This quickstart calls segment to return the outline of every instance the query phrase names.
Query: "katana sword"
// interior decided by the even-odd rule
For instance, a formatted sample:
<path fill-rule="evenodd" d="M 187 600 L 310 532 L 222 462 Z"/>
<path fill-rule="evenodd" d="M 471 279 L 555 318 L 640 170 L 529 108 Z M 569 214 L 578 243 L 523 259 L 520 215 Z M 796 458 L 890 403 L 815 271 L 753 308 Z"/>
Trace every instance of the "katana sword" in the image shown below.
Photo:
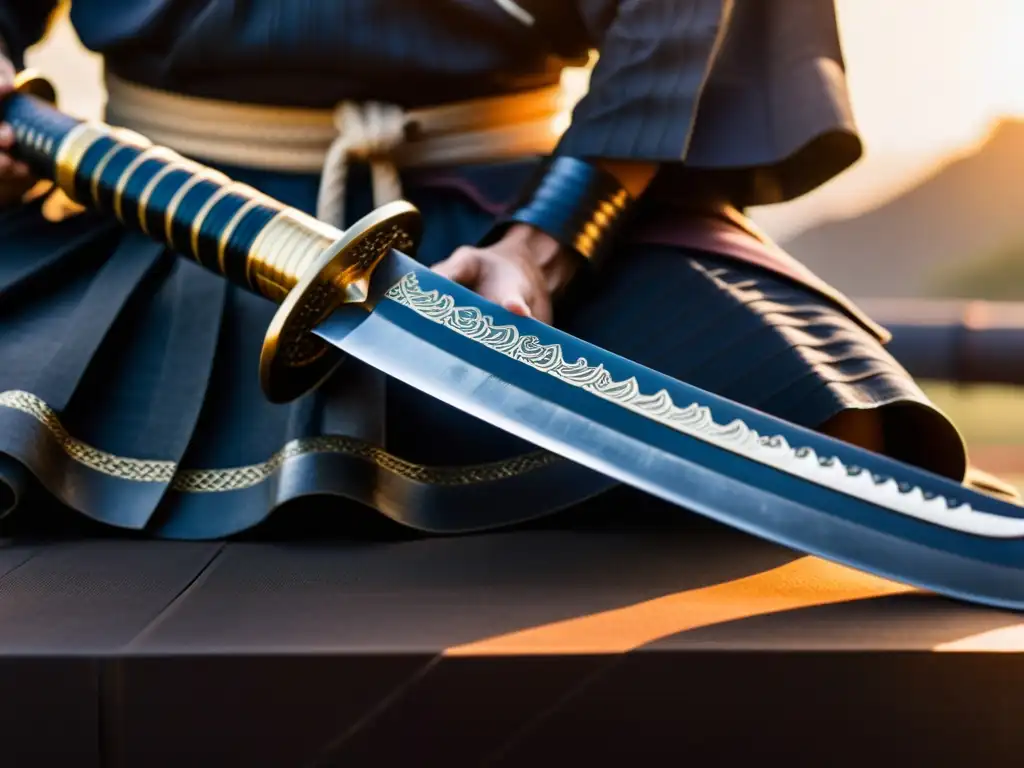
<path fill-rule="evenodd" d="M 242 286 L 280 304 L 263 345 L 259 378 L 268 399 L 283 403 L 311 391 L 351 355 L 401 381 L 571 461 L 746 532 L 801 551 L 956 598 L 1001 607 L 1024 608 L 1024 510 L 938 476 L 796 426 L 643 367 L 541 323 L 512 314 L 430 271 L 403 252 L 414 248 L 421 228 L 417 209 L 405 202 L 384 206 L 343 232 L 137 135 L 101 123 L 77 120 L 52 107 L 53 92 L 43 80 L 22 77 L 18 93 L 0 105 L 0 117 L 15 128 L 16 155 L 82 205 L 108 214 Z"/>

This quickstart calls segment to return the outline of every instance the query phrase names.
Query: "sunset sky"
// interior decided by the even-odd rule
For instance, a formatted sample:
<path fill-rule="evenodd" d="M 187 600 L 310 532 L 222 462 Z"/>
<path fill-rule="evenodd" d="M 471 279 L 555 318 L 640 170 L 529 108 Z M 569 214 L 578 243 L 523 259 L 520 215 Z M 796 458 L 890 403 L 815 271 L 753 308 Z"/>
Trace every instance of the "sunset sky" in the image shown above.
<path fill-rule="evenodd" d="M 1024 0 L 836 0 L 855 113 L 867 146 L 866 159 L 835 181 L 797 201 L 756 212 L 754 217 L 777 238 L 788 236 L 825 218 L 853 215 L 878 204 L 925 173 L 950 152 L 965 151 L 984 138 L 996 118 L 1008 115 L 1024 118 Z"/>
<path fill-rule="evenodd" d="M 971 140 L 984 130 L 992 117 L 1003 112 L 1024 115 L 1024 0 L 839 0 L 837 4 L 857 116 L 872 149 L 909 152 L 942 150 Z"/>
<path fill-rule="evenodd" d="M 876 203 L 950 152 L 964 149 L 983 137 L 995 117 L 1006 114 L 1024 117 L 1024 0 L 836 0 L 857 118 L 868 148 L 866 160 L 838 180 L 794 203 L 757 213 L 757 218 L 779 238 L 826 216 L 851 214 Z M 97 110 L 98 66 L 85 61 L 64 27 L 31 60 L 57 80 L 66 108 L 81 114 Z"/>

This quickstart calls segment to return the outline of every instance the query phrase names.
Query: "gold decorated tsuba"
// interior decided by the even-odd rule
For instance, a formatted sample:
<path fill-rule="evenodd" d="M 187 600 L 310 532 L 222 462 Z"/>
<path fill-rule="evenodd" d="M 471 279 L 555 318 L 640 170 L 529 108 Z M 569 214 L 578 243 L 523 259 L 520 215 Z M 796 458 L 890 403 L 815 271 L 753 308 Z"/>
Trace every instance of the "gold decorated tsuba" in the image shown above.
<path fill-rule="evenodd" d="M 284 253 L 282 249 L 295 251 L 301 241 L 293 232 L 282 238 L 278 249 L 265 239 L 254 244 L 250 260 L 250 283 L 263 294 L 280 301 L 280 306 L 266 334 L 260 360 L 260 382 L 265 396 L 273 403 L 289 402 L 318 387 L 343 361 L 345 355 L 310 332 L 342 304 L 361 304 L 368 298 L 370 278 L 381 260 L 392 248 L 411 253 L 418 244 L 421 233 L 421 214 L 411 203 L 400 201 L 380 207 L 347 229 L 342 236 L 322 250 L 314 261 L 299 274 L 290 273 L 282 265 L 301 263 L 305 259 Z M 271 296 L 276 289 L 283 296 Z"/>

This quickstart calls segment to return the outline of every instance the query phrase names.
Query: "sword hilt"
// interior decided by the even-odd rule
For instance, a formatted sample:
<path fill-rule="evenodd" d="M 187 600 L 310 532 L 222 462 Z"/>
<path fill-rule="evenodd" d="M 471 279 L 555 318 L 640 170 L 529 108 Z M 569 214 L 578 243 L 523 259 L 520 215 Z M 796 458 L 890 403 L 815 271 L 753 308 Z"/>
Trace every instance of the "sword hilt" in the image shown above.
<path fill-rule="evenodd" d="M 263 391 L 272 402 L 287 402 L 318 386 L 342 361 L 342 354 L 309 332 L 341 304 L 365 302 L 373 269 L 392 248 L 408 251 L 416 246 L 421 229 L 418 209 L 405 201 L 382 206 L 343 232 L 206 166 L 186 158 L 135 133 L 98 122 L 79 120 L 56 109 L 54 89 L 42 78 L 22 72 L 16 84 L 16 92 L 0 103 L 0 120 L 11 124 L 15 134 L 14 156 L 27 163 L 38 176 L 51 180 L 72 200 L 95 211 L 114 215 L 125 227 L 142 232 L 233 282 L 280 304 L 265 338 L 259 367 Z"/>

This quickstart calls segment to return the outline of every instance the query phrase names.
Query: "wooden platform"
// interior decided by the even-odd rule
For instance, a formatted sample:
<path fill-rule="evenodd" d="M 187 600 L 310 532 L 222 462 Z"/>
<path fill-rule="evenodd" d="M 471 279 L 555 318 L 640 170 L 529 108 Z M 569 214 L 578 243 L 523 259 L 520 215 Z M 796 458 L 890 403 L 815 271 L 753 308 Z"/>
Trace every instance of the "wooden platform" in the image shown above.
<path fill-rule="evenodd" d="M 537 529 L 445 541 L 192 544 L 100 540 L 5 544 L 0 550 L 0 740 L 4 766 L 243 766 L 736 765 L 772 757 L 788 765 L 1017 765 L 1024 742 L 1020 726 L 1024 702 L 1024 616 L 960 605 L 777 548 L 680 514 L 676 523 Z"/>

